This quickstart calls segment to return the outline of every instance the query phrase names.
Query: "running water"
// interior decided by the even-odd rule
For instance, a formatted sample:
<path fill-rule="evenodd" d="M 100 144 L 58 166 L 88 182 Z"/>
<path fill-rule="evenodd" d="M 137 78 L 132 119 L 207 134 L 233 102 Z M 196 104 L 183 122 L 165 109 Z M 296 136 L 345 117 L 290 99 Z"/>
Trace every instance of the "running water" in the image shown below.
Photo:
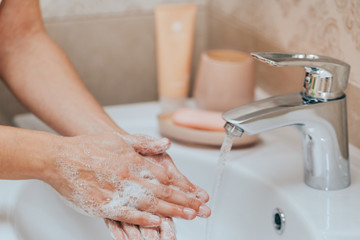
<path fill-rule="evenodd" d="M 211 240 L 212 238 L 210 231 L 210 230 L 214 229 L 214 221 L 216 218 L 216 204 L 219 190 L 222 184 L 224 172 L 226 166 L 228 155 L 232 147 L 233 143 L 234 140 L 236 136 L 231 133 L 230 131 L 226 131 L 224 141 L 221 147 L 220 154 L 218 161 L 217 168 L 217 175 L 215 183 L 213 186 L 212 196 L 211 197 L 212 201 L 211 208 L 213 213 L 211 217 L 207 220 L 206 229 L 206 240 Z"/>

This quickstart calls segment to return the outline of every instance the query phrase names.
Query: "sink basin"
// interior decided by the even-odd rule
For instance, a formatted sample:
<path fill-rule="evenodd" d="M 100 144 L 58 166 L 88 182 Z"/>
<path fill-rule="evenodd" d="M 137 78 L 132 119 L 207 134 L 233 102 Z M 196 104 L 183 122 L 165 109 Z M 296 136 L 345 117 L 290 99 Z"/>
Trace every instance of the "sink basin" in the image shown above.
<path fill-rule="evenodd" d="M 243 239 L 292 240 L 316 240 L 321 239 L 332 240 L 339 239 L 351 240 L 360 239 L 360 202 L 360 177 L 359 167 L 360 159 L 358 149 L 351 147 L 352 186 L 344 190 L 327 192 L 312 189 L 304 184 L 302 160 L 301 143 L 296 131 L 290 128 L 285 128 L 262 134 L 260 143 L 250 148 L 235 149 L 230 152 L 222 183 L 212 217 L 210 233 L 212 240 L 224 239 L 231 240 Z M 66 206 L 51 187 L 39 181 L 31 180 L 29 181 L 0 181 L 0 239 L 13 240 L 17 239 L 36 240 L 85 240 L 111 239 L 109 233 L 101 219 L 88 217 L 74 211 Z M 179 169 L 194 183 L 211 192 L 216 178 L 216 166 L 219 149 L 182 144 L 174 142 L 169 151 Z M 157 103 L 136 104 L 107 107 L 107 112 L 123 127 L 130 132 L 158 136 L 156 115 L 159 111 Z M 191 221 L 175 219 L 178 240 L 205 240 L 207 219 L 198 219 Z M 26 128 L 43 129 L 43 124 L 30 115 L 21 115 L 14 120 L 17 125 Z M 280 209 L 286 218 L 279 232 L 274 226 L 274 209 Z"/>

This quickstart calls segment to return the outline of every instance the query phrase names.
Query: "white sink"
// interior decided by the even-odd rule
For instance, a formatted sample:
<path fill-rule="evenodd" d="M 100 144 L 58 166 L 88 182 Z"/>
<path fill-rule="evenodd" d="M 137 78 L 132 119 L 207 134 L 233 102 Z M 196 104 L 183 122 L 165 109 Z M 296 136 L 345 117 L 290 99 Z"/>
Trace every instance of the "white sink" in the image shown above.
<path fill-rule="evenodd" d="M 300 140 L 295 130 L 285 128 L 262 134 L 260 143 L 250 148 L 233 150 L 230 154 L 213 218 L 212 239 L 236 240 L 240 239 L 261 240 L 265 239 L 270 240 L 284 239 L 295 240 L 336 240 L 360 240 L 360 173 L 359 168 L 360 156 L 356 148 L 351 148 L 352 185 L 344 190 L 328 192 L 311 189 L 303 183 L 303 167 Z M 0 239 L 9 240 L 17 239 L 32 240 L 88 240 L 111 239 L 109 234 L 102 220 L 81 215 L 64 205 L 52 188 L 39 181 L 0 181 Z M 169 152 L 180 170 L 194 183 L 210 192 L 216 178 L 216 165 L 219 149 L 198 147 L 173 143 Z M 131 133 L 145 133 L 158 137 L 156 115 L 159 111 L 157 103 L 148 103 L 108 107 L 107 111 L 119 124 Z M 206 219 L 198 219 L 191 221 L 176 219 L 177 235 L 179 240 L 205 240 Z M 284 232 L 281 236 L 273 227 L 273 211 L 278 207 L 284 212 L 286 220 Z M 40 129 L 44 127 L 32 116 L 18 116 L 15 121 L 19 126 Z"/>

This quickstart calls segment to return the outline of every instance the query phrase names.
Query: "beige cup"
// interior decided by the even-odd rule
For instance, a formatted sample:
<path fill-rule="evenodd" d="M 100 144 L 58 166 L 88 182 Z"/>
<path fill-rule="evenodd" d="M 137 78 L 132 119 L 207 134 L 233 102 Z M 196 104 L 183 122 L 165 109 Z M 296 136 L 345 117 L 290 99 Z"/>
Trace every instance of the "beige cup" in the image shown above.
<path fill-rule="evenodd" d="M 198 108 L 207 110 L 218 111 L 226 111 L 231 109 L 254 101 L 255 75 L 255 64 L 250 54 L 233 50 L 226 50 L 220 49 L 218 50 L 211 50 L 207 51 L 202 54 L 196 78 L 193 95 Z"/>

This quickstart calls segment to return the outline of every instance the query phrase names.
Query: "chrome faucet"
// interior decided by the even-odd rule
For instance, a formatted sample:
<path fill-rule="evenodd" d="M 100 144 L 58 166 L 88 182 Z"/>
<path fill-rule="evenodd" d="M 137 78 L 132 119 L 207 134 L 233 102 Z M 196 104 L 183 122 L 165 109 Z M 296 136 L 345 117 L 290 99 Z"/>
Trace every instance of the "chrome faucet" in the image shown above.
<path fill-rule="evenodd" d="M 312 188 L 324 190 L 336 190 L 345 188 L 350 185 L 350 178 L 348 144 L 346 98 L 344 91 L 347 86 L 350 69 L 350 65 L 339 60 L 323 56 L 305 54 L 267 53 L 261 52 L 250 54 L 262 62 L 278 67 L 287 66 L 300 66 L 305 67 L 304 91 L 297 93 L 292 93 L 261 100 L 230 110 L 222 115 L 226 122 L 225 128 L 229 131 L 240 136 L 244 132 L 251 135 L 286 126 L 293 126 L 299 131 L 302 138 L 304 165 L 304 175 L 305 183 Z"/>

